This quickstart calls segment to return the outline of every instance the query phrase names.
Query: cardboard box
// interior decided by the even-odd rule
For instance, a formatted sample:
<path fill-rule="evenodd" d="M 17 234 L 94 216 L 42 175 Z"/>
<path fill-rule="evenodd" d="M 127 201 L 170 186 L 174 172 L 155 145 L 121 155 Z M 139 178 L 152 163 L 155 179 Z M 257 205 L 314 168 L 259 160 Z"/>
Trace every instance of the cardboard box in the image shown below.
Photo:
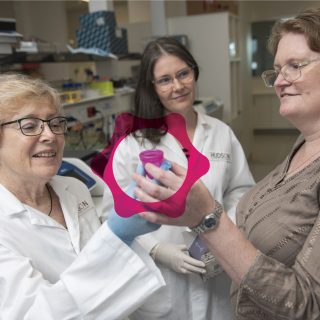
<path fill-rule="evenodd" d="M 122 28 L 114 28 L 107 26 L 102 27 L 92 27 L 82 28 L 77 31 L 77 37 L 78 47 L 89 48 L 97 48 L 105 51 L 109 53 L 118 54 L 127 54 L 128 52 L 127 30 Z"/>
<path fill-rule="evenodd" d="M 238 14 L 238 5 L 237 0 L 214 0 L 216 1 L 208 0 L 200 1 L 194 0 L 186 1 L 187 5 L 187 14 L 190 15 L 209 13 L 228 11 L 236 15 Z"/>
<path fill-rule="evenodd" d="M 98 11 L 86 14 L 80 16 L 80 28 L 102 27 L 106 27 L 106 26 L 114 28 L 116 27 L 116 20 L 115 15 L 113 11 L 109 11 L 101 10 L 102 11 Z"/>

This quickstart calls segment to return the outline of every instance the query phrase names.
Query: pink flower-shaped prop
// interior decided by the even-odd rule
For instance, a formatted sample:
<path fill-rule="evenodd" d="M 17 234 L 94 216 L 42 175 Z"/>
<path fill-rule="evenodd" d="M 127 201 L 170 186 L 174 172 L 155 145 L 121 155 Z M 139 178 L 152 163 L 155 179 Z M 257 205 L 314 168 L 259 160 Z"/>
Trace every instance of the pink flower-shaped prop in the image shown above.
<path fill-rule="evenodd" d="M 191 143 L 187 134 L 185 120 L 181 115 L 173 113 L 166 116 L 160 119 L 142 119 L 127 113 L 118 116 L 114 133 L 113 141 L 116 141 L 113 147 L 103 174 L 103 179 L 108 185 L 113 195 L 115 211 L 122 217 L 128 217 L 141 212 L 149 211 L 161 213 L 174 218 L 182 215 L 185 209 L 187 195 L 190 189 L 195 182 L 209 170 L 209 160 L 197 150 Z M 162 128 L 166 127 L 168 133 L 172 134 L 181 144 L 183 148 L 187 153 L 188 163 L 187 175 L 182 185 L 178 191 L 170 197 L 164 200 L 156 202 L 142 202 L 132 198 L 125 193 L 119 186 L 115 179 L 112 164 L 115 151 L 123 139 L 130 133 L 140 129 L 149 128 Z M 93 164 L 92 169 L 96 172 L 94 166 Z"/>

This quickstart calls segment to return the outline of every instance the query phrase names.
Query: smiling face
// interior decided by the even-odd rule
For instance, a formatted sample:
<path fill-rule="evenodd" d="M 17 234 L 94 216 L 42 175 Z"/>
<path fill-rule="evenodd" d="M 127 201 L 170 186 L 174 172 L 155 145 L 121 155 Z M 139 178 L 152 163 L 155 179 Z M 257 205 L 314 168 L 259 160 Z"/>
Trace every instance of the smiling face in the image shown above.
<path fill-rule="evenodd" d="M 43 132 L 37 136 L 27 136 L 23 135 L 17 123 L 14 123 L 1 127 L 0 138 L 0 182 L 9 185 L 13 183 L 30 185 L 38 183 L 46 183 L 50 178 L 56 174 L 60 166 L 63 154 L 64 142 L 64 135 L 55 135 L 45 123 Z M 46 120 L 59 115 L 55 106 L 46 98 L 39 98 L 37 99 L 32 99 L 20 108 L 13 117 L 4 119 L 3 123 L 10 121 L 26 117 L 34 117 Z"/>
<path fill-rule="evenodd" d="M 320 92 L 319 88 L 320 78 L 320 59 L 320 53 L 311 50 L 308 45 L 306 37 L 302 34 L 290 33 L 286 33 L 280 40 L 276 54 L 274 66 L 277 71 L 285 65 L 289 63 L 298 63 L 308 61 L 317 60 L 301 68 L 301 75 L 298 79 L 291 83 L 284 79 L 281 73 L 279 75 L 274 84 L 276 93 L 280 100 L 280 114 L 288 119 L 300 129 L 300 125 L 306 125 L 307 122 L 310 127 L 314 124 L 320 127 Z"/>
<path fill-rule="evenodd" d="M 187 116 L 193 112 L 193 103 L 195 99 L 195 79 L 185 84 L 174 77 L 178 74 L 177 73 L 189 66 L 185 62 L 176 56 L 164 53 L 157 61 L 154 66 L 153 74 L 155 79 L 159 79 L 165 76 L 169 76 L 174 79 L 172 87 L 168 91 L 163 92 L 159 86 L 155 85 L 155 89 L 158 96 L 162 104 L 168 112 L 175 112 Z"/>

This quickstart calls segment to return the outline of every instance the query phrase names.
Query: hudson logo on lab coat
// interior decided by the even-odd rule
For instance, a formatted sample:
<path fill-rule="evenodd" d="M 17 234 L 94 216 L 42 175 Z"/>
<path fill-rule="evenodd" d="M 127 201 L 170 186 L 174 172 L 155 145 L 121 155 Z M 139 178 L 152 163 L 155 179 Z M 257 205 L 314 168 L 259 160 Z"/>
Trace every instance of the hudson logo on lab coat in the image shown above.
<path fill-rule="evenodd" d="M 208 157 L 210 161 L 222 161 L 231 162 L 231 155 L 229 153 L 217 152 L 209 152 L 209 157 Z"/>

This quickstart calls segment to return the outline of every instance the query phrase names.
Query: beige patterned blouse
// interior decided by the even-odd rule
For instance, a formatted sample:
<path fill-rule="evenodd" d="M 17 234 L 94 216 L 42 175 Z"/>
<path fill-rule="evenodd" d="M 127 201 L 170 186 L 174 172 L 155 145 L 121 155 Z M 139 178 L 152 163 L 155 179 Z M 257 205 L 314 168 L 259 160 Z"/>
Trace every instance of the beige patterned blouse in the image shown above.
<path fill-rule="evenodd" d="M 320 157 L 299 172 L 288 178 L 286 176 L 290 161 L 298 148 L 303 144 L 304 140 L 300 137 L 292 151 L 284 162 L 280 165 L 248 192 L 239 203 L 237 213 L 237 224 L 254 246 L 259 249 L 260 253 L 239 287 L 233 285 L 231 291 L 231 298 L 237 314 L 237 319 L 271 320 L 296 319 L 307 320 L 320 319 L 320 218 L 319 214 L 320 204 Z"/>

